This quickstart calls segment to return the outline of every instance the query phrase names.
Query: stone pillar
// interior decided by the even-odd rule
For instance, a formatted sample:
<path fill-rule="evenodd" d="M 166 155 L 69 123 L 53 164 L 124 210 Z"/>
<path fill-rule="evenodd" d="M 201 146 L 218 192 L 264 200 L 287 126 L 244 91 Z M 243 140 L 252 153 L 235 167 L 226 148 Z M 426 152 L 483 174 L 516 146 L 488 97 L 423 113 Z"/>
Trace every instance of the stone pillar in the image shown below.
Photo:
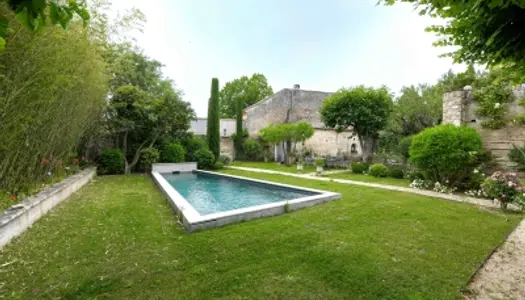
<path fill-rule="evenodd" d="M 443 98 L 443 117 L 442 124 L 453 124 L 458 126 L 466 123 L 466 105 L 468 101 L 469 92 L 467 89 L 462 91 L 455 91 L 444 93 Z"/>

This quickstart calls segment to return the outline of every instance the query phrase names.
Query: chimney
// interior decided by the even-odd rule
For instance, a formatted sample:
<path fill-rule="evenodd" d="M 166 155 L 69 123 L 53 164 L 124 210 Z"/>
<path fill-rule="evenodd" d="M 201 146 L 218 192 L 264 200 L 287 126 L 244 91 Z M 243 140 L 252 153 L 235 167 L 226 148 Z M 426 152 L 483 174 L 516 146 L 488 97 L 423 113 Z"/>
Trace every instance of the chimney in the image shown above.
<path fill-rule="evenodd" d="M 293 88 L 298 90 L 299 88 L 300 90 L 300 85 L 298 84 L 294 84 Z"/>

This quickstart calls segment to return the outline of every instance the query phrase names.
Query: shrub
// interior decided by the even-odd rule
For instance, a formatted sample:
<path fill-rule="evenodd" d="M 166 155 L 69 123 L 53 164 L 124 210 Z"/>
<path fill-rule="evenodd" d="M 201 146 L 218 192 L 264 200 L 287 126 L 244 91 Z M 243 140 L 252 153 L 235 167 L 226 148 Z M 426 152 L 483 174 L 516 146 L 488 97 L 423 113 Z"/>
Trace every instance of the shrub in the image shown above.
<path fill-rule="evenodd" d="M 388 177 L 396 178 L 400 179 L 404 178 L 404 172 L 401 168 L 395 167 L 390 167 L 388 170 Z"/>
<path fill-rule="evenodd" d="M 222 169 L 224 166 L 224 164 L 222 162 L 218 161 L 216 161 L 213 166 L 213 169 L 216 170 Z"/>
<path fill-rule="evenodd" d="M 98 160 L 98 168 L 97 173 L 104 175 L 115 174 L 119 174 L 124 172 L 125 166 L 124 156 L 122 152 L 118 149 L 107 149 L 102 152 Z"/>
<path fill-rule="evenodd" d="M 498 171 L 484 181 L 482 188 L 486 195 L 492 199 L 496 199 L 500 201 L 501 208 L 504 210 L 507 208 L 508 203 L 515 203 L 519 205 L 523 204 L 523 193 L 524 189 L 521 185 L 519 180 L 515 173 L 505 173 Z"/>
<path fill-rule="evenodd" d="M 260 156 L 263 151 L 263 147 L 262 146 L 257 140 L 253 139 L 248 139 L 244 141 L 243 145 L 244 153 L 248 159 L 252 160 L 256 160 Z"/>
<path fill-rule="evenodd" d="M 351 168 L 352 172 L 358 174 L 362 174 L 368 171 L 369 167 L 369 165 L 365 163 L 359 162 L 355 162 L 351 164 Z"/>
<path fill-rule="evenodd" d="M 408 136 L 400 140 L 400 141 L 397 147 L 397 151 L 403 158 L 404 163 L 406 164 L 410 156 L 409 151 L 410 147 L 412 143 L 412 136 Z"/>
<path fill-rule="evenodd" d="M 231 159 L 230 156 L 226 155 L 220 155 L 217 161 L 222 163 L 224 167 L 225 166 L 226 166 L 230 164 L 231 163 Z"/>
<path fill-rule="evenodd" d="M 317 158 L 315 161 L 316 166 L 318 166 L 323 167 L 325 164 L 325 159 L 321 158 Z"/>
<path fill-rule="evenodd" d="M 513 148 L 508 154 L 509 159 L 517 164 L 520 171 L 525 171 L 525 145 L 521 146 L 521 147 L 514 145 L 513 144 Z"/>
<path fill-rule="evenodd" d="M 184 161 L 186 153 L 186 152 L 183 146 L 177 143 L 168 143 L 163 146 L 160 153 L 160 158 L 162 162 L 173 163 L 185 162 Z"/>
<path fill-rule="evenodd" d="M 449 124 L 426 129 L 420 133 L 413 137 L 409 152 L 410 156 L 410 161 L 424 173 L 426 178 L 434 182 L 439 182 L 452 187 L 459 186 L 462 182 L 476 167 L 479 163 L 478 155 L 482 152 L 482 143 L 479 134 L 472 128 L 461 126 L 457 126 Z"/>
<path fill-rule="evenodd" d="M 424 180 L 425 178 L 424 174 L 422 172 L 416 171 L 412 171 L 414 172 L 410 172 L 407 177 L 412 183 L 415 180 Z"/>
<path fill-rule="evenodd" d="M 385 177 L 388 175 L 388 171 L 386 166 L 383 164 L 379 163 L 371 165 L 369 170 L 369 174 L 375 177 Z"/>
<path fill-rule="evenodd" d="M 140 151 L 140 162 L 145 171 L 147 171 L 147 172 L 151 170 L 151 165 L 156 162 L 160 159 L 160 153 L 156 148 L 150 147 L 149 148 L 145 148 Z"/>
<path fill-rule="evenodd" d="M 200 169 L 213 169 L 215 164 L 215 157 L 213 153 L 210 150 L 206 149 L 201 149 L 195 153 L 195 155 L 197 163 L 197 167 Z"/>
<path fill-rule="evenodd" d="M 203 149 L 207 149 L 206 141 L 202 138 L 198 137 L 191 137 L 187 142 L 186 151 L 187 149 L 186 156 L 186 161 L 192 162 L 197 161 L 196 153 L 201 150 Z"/>

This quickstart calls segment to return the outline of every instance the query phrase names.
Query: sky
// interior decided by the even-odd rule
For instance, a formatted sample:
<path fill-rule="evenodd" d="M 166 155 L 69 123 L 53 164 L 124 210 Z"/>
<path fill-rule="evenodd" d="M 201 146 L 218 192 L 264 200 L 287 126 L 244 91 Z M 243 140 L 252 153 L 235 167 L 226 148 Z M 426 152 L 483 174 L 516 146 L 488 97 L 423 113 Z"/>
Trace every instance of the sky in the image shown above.
<path fill-rule="evenodd" d="M 222 88 L 225 83 L 241 76 L 256 73 L 263 73 L 275 92 L 300 83 L 301 89 L 333 92 L 340 88 L 363 84 L 369 86 L 387 85 L 395 94 L 404 86 L 421 83 L 433 83 L 448 70 L 462 71 L 465 67 L 461 65 L 453 65 L 450 59 L 437 57 L 447 49 L 433 47 L 431 43 L 437 39 L 433 34 L 424 31 L 425 27 L 438 22 L 427 17 L 419 16 L 410 4 L 403 3 L 388 7 L 376 5 L 377 0 L 145 0 L 113 0 L 113 11 L 122 11 L 134 7 L 140 9 L 146 16 L 147 22 L 142 33 L 134 33 L 139 47 L 143 48 L 146 54 L 164 64 L 163 74 L 175 81 L 177 87 L 184 92 L 183 100 L 190 102 L 199 117 L 205 117 L 210 90 L 211 78 L 218 77 Z"/>

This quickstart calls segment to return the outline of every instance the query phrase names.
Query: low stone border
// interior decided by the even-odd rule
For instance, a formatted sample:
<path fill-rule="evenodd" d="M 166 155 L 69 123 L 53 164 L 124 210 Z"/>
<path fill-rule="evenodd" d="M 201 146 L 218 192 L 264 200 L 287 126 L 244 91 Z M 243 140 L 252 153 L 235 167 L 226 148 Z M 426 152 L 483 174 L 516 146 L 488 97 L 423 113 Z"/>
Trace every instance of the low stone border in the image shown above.
<path fill-rule="evenodd" d="M 288 176 L 307 179 L 325 181 L 332 181 L 338 183 L 349 184 L 384 189 L 394 191 L 404 192 L 448 200 L 473 204 L 485 207 L 500 209 L 499 204 L 491 200 L 453 194 L 444 194 L 428 190 L 416 189 L 408 187 L 404 187 L 359 181 L 324 177 L 320 177 L 308 175 L 283 172 L 271 170 L 253 168 L 245 167 L 227 166 L 227 168 L 239 170 L 243 171 L 263 173 L 283 175 Z M 519 207 L 513 204 L 509 204 L 508 208 L 509 210 L 520 211 Z"/>
<path fill-rule="evenodd" d="M 67 198 L 86 184 L 96 175 L 96 168 L 90 168 L 80 172 L 46 188 L 42 191 L 35 195 L 27 198 L 19 203 L 12 206 L 3 212 L 0 216 L 0 249 L 7 244 L 14 238 L 26 231 L 31 225 L 55 206 Z"/>

